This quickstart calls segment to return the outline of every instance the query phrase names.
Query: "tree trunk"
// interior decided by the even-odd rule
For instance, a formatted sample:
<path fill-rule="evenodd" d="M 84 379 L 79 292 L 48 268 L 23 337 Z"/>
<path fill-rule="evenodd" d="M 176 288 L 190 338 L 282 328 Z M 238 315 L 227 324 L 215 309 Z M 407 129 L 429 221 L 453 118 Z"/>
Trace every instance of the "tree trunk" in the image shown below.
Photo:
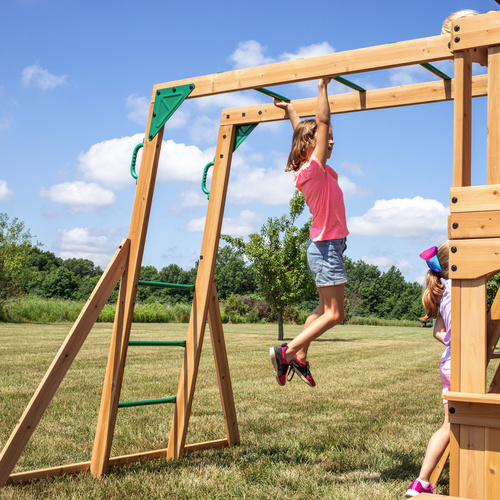
<path fill-rule="evenodd" d="M 278 340 L 281 341 L 284 339 L 283 322 L 283 315 L 282 308 L 278 308 L 277 312 L 278 314 Z"/>

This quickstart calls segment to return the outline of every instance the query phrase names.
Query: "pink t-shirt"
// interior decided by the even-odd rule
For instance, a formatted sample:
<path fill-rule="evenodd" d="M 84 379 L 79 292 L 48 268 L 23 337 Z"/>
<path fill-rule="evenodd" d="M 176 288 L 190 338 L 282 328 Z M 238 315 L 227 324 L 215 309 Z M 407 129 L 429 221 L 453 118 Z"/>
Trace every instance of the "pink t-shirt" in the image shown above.
<path fill-rule="evenodd" d="M 312 215 L 312 224 L 310 232 L 311 241 L 321 241 L 345 238 L 349 233 L 347 228 L 343 195 L 342 191 L 338 183 L 338 174 L 326 164 L 325 168 L 314 154 L 313 154 L 308 162 L 295 172 L 295 186 L 303 195 Z"/>

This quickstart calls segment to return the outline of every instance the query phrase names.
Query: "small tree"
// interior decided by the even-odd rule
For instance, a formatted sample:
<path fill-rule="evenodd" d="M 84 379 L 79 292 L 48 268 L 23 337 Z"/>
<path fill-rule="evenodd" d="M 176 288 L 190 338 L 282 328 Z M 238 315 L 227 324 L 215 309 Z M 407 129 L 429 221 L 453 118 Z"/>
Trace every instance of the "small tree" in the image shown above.
<path fill-rule="evenodd" d="M 15 218 L 10 222 L 7 213 L 0 213 L 0 306 L 8 299 L 17 296 L 20 292 L 24 281 L 29 270 L 29 257 L 32 246 L 31 241 L 33 238 L 29 230 L 25 229 L 24 223 Z"/>
<path fill-rule="evenodd" d="M 268 218 L 267 222 L 261 229 L 260 234 L 255 233 L 249 235 L 249 240 L 246 244 L 242 238 L 233 238 L 223 235 L 224 240 L 243 251 L 253 266 L 259 291 L 264 297 L 269 305 L 276 311 L 278 319 L 278 339 L 283 341 L 283 313 L 289 307 L 297 303 L 315 290 L 314 283 L 307 269 L 306 246 L 309 239 L 310 225 L 310 220 L 299 230 L 294 224 L 304 210 L 305 202 L 301 193 L 296 191 L 290 201 L 290 212 L 279 218 Z"/>

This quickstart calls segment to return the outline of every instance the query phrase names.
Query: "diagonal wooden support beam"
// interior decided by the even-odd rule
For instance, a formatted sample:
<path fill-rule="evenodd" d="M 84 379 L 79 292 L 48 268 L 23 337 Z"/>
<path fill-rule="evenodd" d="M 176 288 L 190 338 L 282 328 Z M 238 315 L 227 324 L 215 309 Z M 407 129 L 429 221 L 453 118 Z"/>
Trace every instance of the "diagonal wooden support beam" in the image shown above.
<path fill-rule="evenodd" d="M 26 445 L 31 437 L 50 402 L 61 383 L 107 301 L 126 268 L 130 245 L 130 240 L 125 239 L 120 246 L 97 284 L 64 342 L 49 368 L 6 444 L 0 456 L 0 486 L 4 485 Z"/>

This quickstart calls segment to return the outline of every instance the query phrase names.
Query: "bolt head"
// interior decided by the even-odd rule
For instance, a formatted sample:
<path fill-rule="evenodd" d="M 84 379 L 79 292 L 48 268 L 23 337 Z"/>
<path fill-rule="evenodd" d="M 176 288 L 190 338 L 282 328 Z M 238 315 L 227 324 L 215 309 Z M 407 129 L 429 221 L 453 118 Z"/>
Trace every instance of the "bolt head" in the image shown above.
<path fill-rule="evenodd" d="M 156 94 L 159 96 L 161 93 L 161 91 L 159 90 L 157 90 Z"/>
<path fill-rule="evenodd" d="M 454 224 L 453 222 L 453 226 L 452 224 L 453 229 L 457 229 L 459 226 L 459 225 L 456 221 Z"/>
<path fill-rule="evenodd" d="M 451 269 L 453 270 L 451 271 L 455 271 L 453 272 L 457 271 L 457 266 L 456 265 L 452 265 Z"/>
<path fill-rule="evenodd" d="M 455 37 L 454 40 L 455 43 L 459 43 L 460 41 L 460 37 Z"/>
<path fill-rule="evenodd" d="M 451 247 L 451 252 L 454 253 L 456 253 L 457 252 L 457 248 L 454 246 Z"/>
<path fill-rule="evenodd" d="M 460 31 L 460 27 L 461 26 L 457 25 L 454 27 L 454 31 L 456 32 Z"/>
<path fill-rule="evenodd" d="M 452 201 L 452 203 L 456 204 L 458 202 L 458 198 L 457 197 L 453 197 L 451 201 Z"/>

